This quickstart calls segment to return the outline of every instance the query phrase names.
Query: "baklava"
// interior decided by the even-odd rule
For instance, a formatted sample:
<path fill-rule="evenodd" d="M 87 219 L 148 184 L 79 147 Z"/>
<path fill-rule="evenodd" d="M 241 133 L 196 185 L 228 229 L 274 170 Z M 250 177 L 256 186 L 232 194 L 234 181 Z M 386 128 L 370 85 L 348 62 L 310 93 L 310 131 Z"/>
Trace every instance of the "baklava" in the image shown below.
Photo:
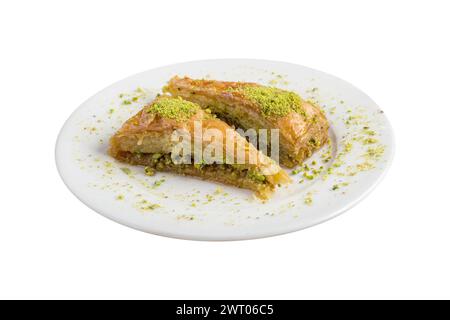
<path fill-rule="evenodd" d="M 290 182 L 288 175 L 280 168 L 276 162 L 263 154 L 250 144 L 229 125 L 195 103 L 187 101 L 180 97 L 161 95 L 124 123 L 121 129 L 111 138 L 109 154 L 118 160 L 129 164 L 146 166 L 146 171 L 167 171 L 201 178 L 252 190 L 259 198 L 266 199 L 270 196 L 277 186 Z M 182 155 L 173 154 L 179 140 L 173 138 L 175 132 L 181 132 L 193 136 L 199 124 L 202 134 L 199 142 L 203 149 L 211 145 L 211 136 L 207 139 L 205 130 L 212 129 L 222 133 L 222 161 L 204 161 L 195 164 L 194 154 L 188 161 L 181 162 L 177 157 Z M 240 164 L 237 149 L 244 150 L 245 160 Z M 230 151 L 226 144 L 230 145 L 230 137 L 234 148 Z M 195 149 L 195 141 L 190 141 L 192 149 Z M 255 161 L 251 162 L 250 158 L 255 155 Z"/>
<path fill-rule="evenodd" d="M 300 164 L 328 141 L 328 129 L 329 125 L 325 116 L 321 109 L 313 103 L 304 100 L 296 93 L 272 87 L 263 86 L 255 83 L 241 82 L 231 82 L 208 80 L 196 80 L 186 77 L 182 78 L 175 76 L 168 83 L 163 90 L 175 97 L 180 97 L 198 104 L 203 108 L 208 108 L 221 119 L 229 124 L 239 128 L 260 130 L 261 129 L 279 129 L 279 160 L 281 164 L 291 168 Z"/>

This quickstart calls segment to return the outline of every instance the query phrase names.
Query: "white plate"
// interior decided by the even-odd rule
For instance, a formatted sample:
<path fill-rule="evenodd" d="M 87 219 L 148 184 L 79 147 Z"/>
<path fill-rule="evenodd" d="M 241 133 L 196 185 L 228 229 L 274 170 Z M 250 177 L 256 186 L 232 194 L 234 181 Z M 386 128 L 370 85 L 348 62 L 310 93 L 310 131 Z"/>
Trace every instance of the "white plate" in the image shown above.
<path fill-rule="evenodd" d="M 164 67 L 144 72 L 115 83 L 84 102 L 70 117 L 64 125 L 59 135 L 56 147 L 56 161 L 59 172 L 69 189 L 85 204 L 102 215 L 120 223 L 150 233 L 177 238 L 201 240 L 234 240 L 266 237 L 299 230 L 327 220 L 347 210 L 367 195 L 383 177 L 392 160 L 394 148 L 392 129 L 382 111 L 368 96 L 348 83 L 333 76 L 298 65 L 274 61 L 229 59 L 188 62 Z M 304 178 L 302 172 L 292 176 L 294 182 L 287 187 L 279 188 L 273 198 L 264 203 L 254 198 L 249 191 L 191 178 L 162 173 L 149 177 L 144 174 L 142 167 L 131 167 L 118 162 L 107 155 L 108 140 L 121 124 L 155 96 L 166 82 L 175 75 L 235 81 L 248 81 L 271 85 L 295 91 L 305 98 L 313 99 L 323 107 L 331 124 L 330 132 L 331 146 L 326 146 L 306 162 L 310 167 Z M 320 173 L 312 174 L 312 167 L 319 171 L 323 167 Z"/>

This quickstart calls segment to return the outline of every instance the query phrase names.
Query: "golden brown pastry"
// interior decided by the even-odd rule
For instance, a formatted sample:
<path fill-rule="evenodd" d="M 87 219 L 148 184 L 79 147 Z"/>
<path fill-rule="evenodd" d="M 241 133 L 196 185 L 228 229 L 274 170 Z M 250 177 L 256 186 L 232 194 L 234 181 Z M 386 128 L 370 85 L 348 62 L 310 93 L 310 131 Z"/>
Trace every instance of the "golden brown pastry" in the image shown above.
<path fill-rule="evenodd" d="M 221 119 L 234 126 L 245 129 L 279 129 L 279 155 L 280 163 L 288 167 L 293 167 L 300 164 L 328 141 L 328 122 L 322 111 L 315 105 L 302 99 L 295 93 L 271 87 L 262 86 L 255 83 L 214 81 L 215 80 L 196 80 L 186 77 L 182 78 L 175 76 L 168 83 L 164 90 L 172 95 L 197 103 L 204 108 L 208 108 Z"/>
<path fill-rule="evenodd" d="M 179 174 L 194 176 L 252 190 L 259 197 L 264 199 L 268 198 L 278 184 L 284 184 L 290 182 L 290 178 L 273 160 L 267 157 L 250 144 L 227 124 L 209 113 L 196 104 L 182 99 L 163 95 L 156 98 L 150 105 L 146 106 L 134 116 L 125 122 L 121 129 L 111 138 L 109 154 L 120 161 L 135 165 L 147 166 L 145 170 L 149 173 L 153 170 L 174 172 Z M 196 129 L 200 125 L 203 134 L 199 143 L 204 150 L 210 146 L 212 139 L 206 135 L 207 129 L 214 129 L 221 133 L 223 138 L 222 143 L 223 161 L 204 161 L 200 163 L 179 163 L 172 155 L 179 140 L 173 139 L 173 131 L 188 133 L 193 137 Z M 245 158 L 244 163 L 236 164 L 238 157 L 237 149 L 244 150 Z M 231 141 L 234 147 L 230 152 L 227 146 L 227 141 Z M 192 139 L 191 148 L 195 150 L 194 139 Z M 251 162 L 250 157 L 255 156 L 256 161 Z"/>

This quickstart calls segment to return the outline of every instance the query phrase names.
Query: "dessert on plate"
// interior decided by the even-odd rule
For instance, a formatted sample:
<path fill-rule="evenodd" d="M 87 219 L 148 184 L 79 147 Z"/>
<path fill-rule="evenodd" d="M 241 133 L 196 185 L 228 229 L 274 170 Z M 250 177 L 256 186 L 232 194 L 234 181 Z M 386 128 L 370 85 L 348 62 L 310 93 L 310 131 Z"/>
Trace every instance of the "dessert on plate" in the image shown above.
<path fill-rule="evenodd" d="M 258 198 L 266 199 L 270 196 L 277 186 L 288 183 L 290 179 L 284 170 L 279 167 L 277 163 L 259 151 L 225 122 L 219 119 L 207 109 L 203 109 L 197 104 L 186 100 L 180 97 L 161 95 L 124 123 L 121 129 L 111 138 L 109 152 L 115 159 L 129 164 L 146 166 L 146 173 L 152 174 L 153 170 L 173 172 L 178 174 L 193 176 L 222 183 L 252 190 Z M 211 146 L 211 141 L 218 142 L 207 135 L 207 130 L 211 129 L 222 134 L 222 155 L 217 159 L 218 149 L 212 153 L 216 156 L 214 161 L 203 158 L 199 164 L 195 162 L 195 151 L 186 158 L 182 153 L 178 154 L 179 138 L 185 135 L 195 137 L 195 132 L 197 128 L 201 128 L 200 140 L 190 139 L 186 149 L 196 150 L 196 140 L 203 150 Z M 243 150 L 245 160 L 239 162 L 238 150 Z M 182 133 L 178 138 L 174 140 L 174 133 Z M 233 148 L 227 148 L 227 143 L 233 145 Z"/>
<path fill-rule="evenodd" d="M 175 97 L 181 97 L 186 100 L 199 104 L 203 108 L 208 108 L 220 119 L 239 128 L 248 129 L 279 129 L 279 155 L 280 163 L 291 168 L 300 164 L 328 141 L 328 122 L 324 114 L 319 107 L 312 103 L 304 100 L 294 92 L 247 82 L 231 82 L 208 80 L 197 80 L 186 77 L 182 78 L 175 75 L 168 83 L 163 90 Z"/>

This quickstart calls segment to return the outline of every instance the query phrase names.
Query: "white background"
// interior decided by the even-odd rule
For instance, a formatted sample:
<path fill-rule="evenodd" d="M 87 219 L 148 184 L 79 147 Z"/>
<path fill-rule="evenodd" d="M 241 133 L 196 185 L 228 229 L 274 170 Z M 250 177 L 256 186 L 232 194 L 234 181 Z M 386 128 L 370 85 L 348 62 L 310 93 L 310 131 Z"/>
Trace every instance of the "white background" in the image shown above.
<path fill-rule="evenodd" d="M 450 23 L 448 1 L 144 1 L 4 1 L 0 3 L 1 181 L 0 230 L 0 298 L 344 298 L 450 298 L 449 122 L 450 102 Z M 72 195 L 58 176 L 54 160 L 54 146 L 58 132 L 69 114 L 87 98 L 111 83 L 138 72 L 172 63 L 209 58 L 257 58 L 293 62 L 331 73 L 352 83 L 370 95 L 384 109 L 396 132 L 397 151 L 393 166 L 385 179 L 367 199 L 345 214 L 331 221 L 300 232 L 261 240 L 216 243 L 175 240 L 138 232 L 110 221 L 90 210 Z"/>

